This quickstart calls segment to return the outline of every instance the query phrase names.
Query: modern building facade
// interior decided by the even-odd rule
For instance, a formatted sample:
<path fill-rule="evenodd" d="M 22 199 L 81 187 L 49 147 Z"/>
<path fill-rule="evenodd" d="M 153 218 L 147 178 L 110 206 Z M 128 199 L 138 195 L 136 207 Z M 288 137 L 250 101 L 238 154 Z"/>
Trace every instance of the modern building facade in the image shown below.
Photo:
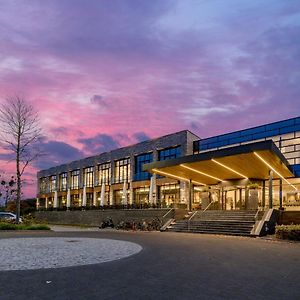
<path fill-rule="evenodd" d="M 121 205 L 131 205 L 137 208 L 145 206 L 172 207 L 191 209 L 214 209 L 231 210 L 281 208 L 296 210 L 300 209 L 300 117 L 290 119 L 208 138 L 202 139 L 186 130 L 130 146 L 38 172 L 38 206 L 46 208 L 93 206 L 100 206 L 117 207 Z"/>

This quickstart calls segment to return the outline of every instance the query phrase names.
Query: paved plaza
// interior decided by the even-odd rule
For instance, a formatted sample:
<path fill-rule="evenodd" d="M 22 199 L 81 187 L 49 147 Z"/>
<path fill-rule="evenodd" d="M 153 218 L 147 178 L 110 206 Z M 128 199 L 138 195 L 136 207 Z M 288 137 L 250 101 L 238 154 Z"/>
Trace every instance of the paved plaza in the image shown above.
<path fill-rule="evenodd" d="M 83 257 L 90 256 L 96 258 L 102 255 L 103 241 L 110 241 L 116 245 L 129 245 L 134 246 L 134 252 L 130 253 L 122 246 L 118 248 L 127 251 L 127 256 L 123 258 L 106 262 L 94 261 L 89 264 L 68 267 L 52 268 L 44 268 L 32 270 L 22 270 L 0 271 L 0 279 L 1 283 L 0 300 L 19 299 L 132 299 L 300 299 L 299 271 L 300 267 L 300 243 L 295 243 L 272 241 L 264 239 L 190 234 L 151 232 L 125 232 L 109 230 L 99 231 L 87 231 L 27 232 L 0 232 L 0 252 L 7 251 L 4 245 L 20 240 L 19 249 L 11 249 L 5 260 L 1 259 L 1 265 L 7 264 L 7 259 L 14 261 L 16 255 L 22 255 L 22 244 L 26 239 L 36 245 L 29 259 L 27 249 L 25 259 L 33 260 L 39 250 L 47 244 L 46 249 L 62 243 L 73 248 L 64 252 L 54 251 L 56 256 L 62 255 L 66 261 L 70 261 L 74 252 L 79 252 Z M 56 260 L 49 251 L 48 255 L 44 253 L 46 261 Z M 75 240 L 92 242 L 83 246 L 75 242 L 66 242 Z"/>

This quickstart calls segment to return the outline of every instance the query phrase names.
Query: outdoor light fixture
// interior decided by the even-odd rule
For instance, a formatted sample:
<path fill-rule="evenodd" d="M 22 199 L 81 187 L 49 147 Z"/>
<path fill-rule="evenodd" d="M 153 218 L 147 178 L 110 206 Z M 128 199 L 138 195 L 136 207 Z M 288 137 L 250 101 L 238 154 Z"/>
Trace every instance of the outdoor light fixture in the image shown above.
<path fill-rule="evenodd" d="M 183 164 L 180 164 L 180 166 L 187 169 L 200 174 L 205 176 L 209 177 L 218 181 L 223 181 L 222 179 L 212 176 L 208 174 L 195 169 L 187 166 Z"/>
<path fill-rule="evenodd" d="M 206 186 L 206 184 L 196 181 L 192 180 L 192 184 L 193 183 L 200 185 Z"/>
<path fill-rule="evenodd" d="M 278 172 L 265 160 L 257 153 L 255 152 L 253 152 L 254 154 L 255 155 L 265 164 L 275 173 L 282 179 L 291 186 L 297 191 L 299 190 L 285 178 Z"/>
<path fill-rule="evenodd" d="M 177 179 L 180 180 L 186 181 L 189 182 L 190 180 L 186 178 L 175 175 L 165 172 L 155 169 L 152 170 L 152 171 L 159 174 L 167 176 L 172 178 L 172 177 Z M 194 183 L 201 185 L 205 185 L 206 184 L 195 181 L 191 181 Z"/>
<path fill-rule="evenodd" d="M 214 159 L 211 159 L 212 161 L 225 168 L 238 175 L 246 179 L 248 179 L 248 177 L 242 174 L 227 166 L 222 163 L 219 162 Z"/>

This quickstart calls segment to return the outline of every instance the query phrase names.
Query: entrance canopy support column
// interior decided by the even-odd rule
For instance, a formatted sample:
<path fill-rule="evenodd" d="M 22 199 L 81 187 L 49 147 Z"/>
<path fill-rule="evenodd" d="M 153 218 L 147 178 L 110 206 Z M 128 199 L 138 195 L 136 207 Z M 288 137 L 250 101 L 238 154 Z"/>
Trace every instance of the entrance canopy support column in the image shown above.
<path fill-rule="evenodd" d="M 273 172 L 271 169 L 269 172 L 269 209 L 273 208 Z"/>
<path fill-rule="evenodd" d="M 192 196 L 193 196 L 192 194 L 193 184 L 191 180 L 189 180 L 188 189 L 188 210 L 191 211 L 192 209 Z"/>
<path fill-rule="evenodd" d="M 279 182 L 279 200 L 280 206 L 279 204 L 280 207 L 278 208 L 282 209 L 283 205 L 282 200 L 283 200 L 282 193 L 283 195 L 282 190 L 282 179 L 280 179 Z"/>
<path fill-rule="evenodd" d="M 266 194 L 265 191 L 266 191 L 265 188 L 265 180 L 263 180 L 262 185 L 262 205 L 261 205 L 264 210 L 265 207 Z"/>

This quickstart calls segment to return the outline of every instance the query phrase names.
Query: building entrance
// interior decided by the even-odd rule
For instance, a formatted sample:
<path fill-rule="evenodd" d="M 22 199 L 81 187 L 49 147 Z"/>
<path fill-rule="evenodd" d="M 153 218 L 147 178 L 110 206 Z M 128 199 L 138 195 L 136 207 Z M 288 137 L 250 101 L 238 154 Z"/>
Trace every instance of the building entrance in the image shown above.
<path fill-rule="evenodd" d="M 193 208 L 202 210 L 206 209 L 215 210 L 257 210 L 261 202 L 262 193 L 260 189 L 258 188 L 249 189 L 244 186 L 231 186 L 226 188 L 216 187 L 211 187 L 208 189 L 195 188 L 194 191 Z"/>

